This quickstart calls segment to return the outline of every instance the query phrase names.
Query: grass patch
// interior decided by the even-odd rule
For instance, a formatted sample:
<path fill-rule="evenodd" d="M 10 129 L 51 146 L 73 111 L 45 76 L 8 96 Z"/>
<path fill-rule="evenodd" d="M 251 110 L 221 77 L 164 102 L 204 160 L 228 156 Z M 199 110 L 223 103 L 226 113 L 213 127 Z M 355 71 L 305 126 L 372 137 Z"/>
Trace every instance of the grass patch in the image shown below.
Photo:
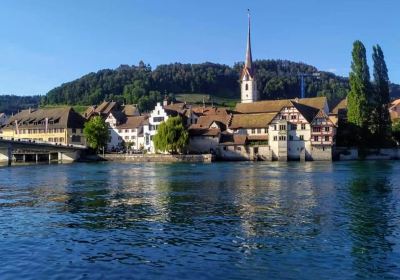
<path fill-rule="evenodd" d="M 235 107 L 236 103 L 240 102 L 240 100 L 231 98 L 213 96 L 213 95 L 197 93 L 191 93 L 187 94 L 183 93 L 181 94 L 176 94 L 175 97 L 178 101 L 185 102 L 192 104 L 203 104 L 203 99 L 206 104 L 206 105 L 210 105 L 226 107 L 232 108 Z"/>

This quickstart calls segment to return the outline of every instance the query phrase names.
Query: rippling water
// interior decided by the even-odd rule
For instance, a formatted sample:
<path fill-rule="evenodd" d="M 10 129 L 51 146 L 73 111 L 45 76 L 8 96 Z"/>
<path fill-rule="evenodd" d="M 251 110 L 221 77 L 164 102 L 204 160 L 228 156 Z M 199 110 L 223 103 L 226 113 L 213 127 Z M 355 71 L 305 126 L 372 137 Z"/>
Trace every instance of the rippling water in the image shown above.
<path fill-rule="evenodd" d="M 254 163 L 176 164 L 136 164 L 114 163 L 32 166 L 0 168 L 0 279 L 123 279 L 127 278 L 144 279 L 335 279 L 400 279 L 400 162 L 313 163 Z"/>

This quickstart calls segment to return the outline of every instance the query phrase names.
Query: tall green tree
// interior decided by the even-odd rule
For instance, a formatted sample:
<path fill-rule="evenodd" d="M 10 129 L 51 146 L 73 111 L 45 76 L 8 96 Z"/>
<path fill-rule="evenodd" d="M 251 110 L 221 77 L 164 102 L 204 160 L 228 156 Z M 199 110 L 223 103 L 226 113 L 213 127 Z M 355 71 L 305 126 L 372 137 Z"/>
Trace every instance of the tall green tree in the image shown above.
<path fill-rule="evenodd" d="M 188 143 L 189 139 L 188 131 L 185 128 L 183 124 L 182 118 L 178 116 L 174 117 L 169 117 L 167 121 L 160 124 L 157 130 L 157 132 L 153 139 L 154 144 L 155 148 L 159 151 L 173 153 L 182 152 Z"/>
<path fill-rule="evenodd" d="M 106 147 L 109 137 L 109 132 L 108 127 L 104 120 L 99 116 L 95 116 L 85 123 L 83 132 L 87 142 L 89 146 L 90 147 L 97 151 L 101 149 Z"/>
<path fill-rule="evenodd" d="M 376 45 L 377 46 L 373 46 L 373 54 L 372 56 L 374 64 L 373 69 L 373 75 L 374 79 L 373 88 L 373 92 L 371 100 L 371 104 L 373 109 L 372 115 L 371 128 L 371 132 L 376 135 L 381 143 L 386 140 L 390 136 L 391 130 L 391 121 L 388 108 L 390 103 L 388 70 L 385 61 L 383 52 L 380 46 Z"/>
<path fill-rule="evenodd" d="M 370 115 L 369 96 L 371 89 L 369 69 L 368 67 L 366 55 L 366 50 L 362 42 L 357 40 L 353 43 L 352 58 L 351 70 L 349 78 L 350 87 L 350 91 L 348 95 L 348 122 L 351 124 L 364 130 L 368 128 L 368 122 Z"/>

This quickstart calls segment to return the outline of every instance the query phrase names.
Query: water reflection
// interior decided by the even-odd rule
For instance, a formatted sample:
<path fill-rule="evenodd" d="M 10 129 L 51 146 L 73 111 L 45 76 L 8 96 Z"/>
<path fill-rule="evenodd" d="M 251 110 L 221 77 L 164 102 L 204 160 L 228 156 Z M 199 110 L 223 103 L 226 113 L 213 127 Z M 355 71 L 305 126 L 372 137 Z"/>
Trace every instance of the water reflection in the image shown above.
<path fill-rule="evenodd" d="M 350 232 L 352 239 L 352 255 L 354 259 L 353 264 L 357 276 L 362 277 L 366 275 L 370 277 L 380 277 L 387 278 L 396 276 L 392 273 L 394 267 L 390 260 L 390 254 L 393 250 L 394 242 L 389 239 L 393 234 L 394 226 L 398 221 L 398 217 L 393 215 L 396 211 L 392 195 L 392 186 L 391 182 L 385 175 L 391 173 L 392 165 L 385 163 L 378 166 L 360 166 L 356 164 L 354 170 L 354 176 L 349 184 L 350 195 L 348 205 L 350 220 Z"/>
<path fill-rule="evenodd" d="M 163 164 L 140 164 L 108 163 L 6 168 L 0 170 L 0 190 L 0 250 L 4 251 L 0 274 L 5 268 L 21 262 L 25 270 L 35 271 L 36 275 L 46 276 L 46 269 L 58 270 L 64 276 L 71 272 L 71 279 L 86 273 L 100 277 L 122 277 L 133 274 L 139 278 L 184 278 L 193 279 L 226 278 L 290 278 L 323 278 L 325 274 L 332 278 L 353 278 L 353 276 L 378 278 L 394 276 L 398 271 L 400 227 L 398 223 L 400 210 L 400 188 L 395 184 L 400 178 L 400 165 L 396 163 L 274 163 Z M 27 251 L 32 251 L 46 261 L 35 267 L 20 255 Z"/>

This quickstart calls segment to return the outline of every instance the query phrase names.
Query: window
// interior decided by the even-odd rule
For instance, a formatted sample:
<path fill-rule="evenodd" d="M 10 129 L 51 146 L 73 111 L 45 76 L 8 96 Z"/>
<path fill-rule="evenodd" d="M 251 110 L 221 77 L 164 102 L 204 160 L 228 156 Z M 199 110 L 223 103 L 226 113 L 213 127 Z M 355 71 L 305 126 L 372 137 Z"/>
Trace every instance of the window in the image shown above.
<path fill-rule="evenodd" d="M 318 136 L 314 136 L 314 141 L 319 141 L 319 137 Z"/>
<path fill-rule="evenodd" d="M 135 139 L 135 136 L 131 136 L 131 139 Z"/>
<path fill-rule="evenodd" d="M 279 141 L 286 141 L 286 136 L 279 136 Z"/>
<path fill-rule="evenodd" d="M 128 140 L 129 138 L 129 136 L 125 136 L 125 140 Z"/>
<path fill-rule="evenodd" d="M 81 136 L 77 135 L 72 135 L 71 140 L 73 142 L 77 142 L 77 143 L 81 142 Z"/>
<path fill-rule="evenodd" d="M 297 124 L 291 124 L 291 129 L 293 130 L 297 130 Z"/>
<path fill-rule="evenodd" d="M 125 129 L 125 133 L 129 133 L 129 129 Z"/>
<path fill-rule="evenodd" d="M 277 136 L 274 136 L 273 139 L 273 141 L 277 141 Z"/>
<path fill-rule="evenodd" d="M 289 141 L 293 141 L 293 136 L 291 135 L 289 135 Z"/>
<path fill-rule="evenodd" d="M 255 134 L 255 129 L 252 129 L 251 132 L 253 134 Z"/>
<path fill-rule="evenodd" d="M 301 124 L 301 130 L 305 130 L 306 128 L 306 124 Z"/>
<path fill-rule="evenodd" d="M 325 127 L 324 130 L 325 128 L 325 132 L 329 132 L 330 131 L 330 127 Z"/>
<path fill-rule="evenodd" d="M 262 132 L 261 133 L 262 130 L 261 129 L 257 129 L 257 134 L 261 134 Z"/>
<path fill-rule="evenodd" d="M 279 125 L 279 130 L 282 130 L 280 131 L 285 130 L 286 130 L 286 125 Z"/>
<path fill-rule="evenodd" d="M 245 87 L 246 92 L 248 89 L 248 84 L 246 82 Z"/>
<path fill-rule="evenodd" d="M 60 139 L 60 142 L 64 142 L 64 138 L 62 136 Z"/>
<path fill-rule="evenodd" d="M 286 120 L 286 116 L 284 115 L 282 115 L 281 118 L 282 120 Z"/>
<path fill-rule="evenodd" d="M 275 124 L 274 126 L 274 130 L 276 131 L 277 130 L 277 126 Z"/>
<path fill-rule="evenodd" d="M 295 115 L 291 115 L 291 119 L 293 120 L 297 119 L 297 116 Z"/>
<path fill-rule="evenodd" d="M 155 122 L 160 122 L 164 121 L 164 117 L 154 117 L 153 120 Z"/>
<path fill-rule="evenodd" d="M 300 135 L 299 138 L 300 140 L 304 141 L 304 135 Z"/>
<path fill-rule="evenodd" d="M 76 133 L 76 128 L 72 128 L 72 133 Z"/>
<path fill-rule="evenodd" d="M 313 132 L 321 132 L 321 127 L 313 127 Z"/>
<path fill-rule="evenodd" d="M 265 128 L 264 131 L 265 134 L 267 134 L 267 128 Z"/>
<path fill-rule="evenodd" d="M 118 129 L 118 133 L 122 133 L 122 130 L 120 129 Z"/>
<path fill-rule="evenodd" d="M 329 136 L 325 136 L 325 141 L 330 141 L 330 137 Z"/>
<path fill-rule="evenodd" d="M 236 149 L 237 151 L 241 151 L 241 147 L 236 147 Z"/>

